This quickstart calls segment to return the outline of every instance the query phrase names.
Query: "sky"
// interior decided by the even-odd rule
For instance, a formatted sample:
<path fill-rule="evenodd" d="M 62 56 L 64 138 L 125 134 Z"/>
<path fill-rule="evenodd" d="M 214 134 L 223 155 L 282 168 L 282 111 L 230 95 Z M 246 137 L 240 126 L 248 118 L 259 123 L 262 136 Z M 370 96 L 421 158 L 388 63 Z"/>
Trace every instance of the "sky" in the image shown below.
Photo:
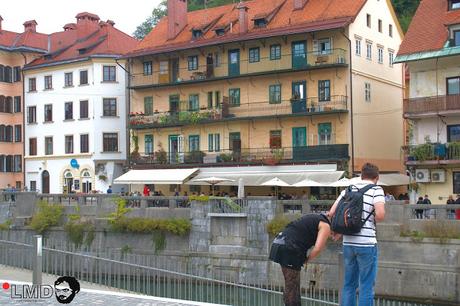
<path fill-rule="evenodd" d="M 19 32 L 23 32 L 23 23 L 28 20 L 37 20 L 37 31 L 43 33 L 48 34 L 54 32 L 62 31 L 65 24 L 76 22 L 75 16 L 79 13 L 85 11 L 96 14 L 104 21 L 108 19 L 115 21 L 115 27 L 130 35 L 132 35 L 138 25 L 151 15 L 152 11 L 162 0 L 132 0 L 125 2 L 114 0 L 75 0 L 71 1 L 57 0 L 0 0 L 0 15 L 3 17 L 2 28 L 10 31 Z"/>

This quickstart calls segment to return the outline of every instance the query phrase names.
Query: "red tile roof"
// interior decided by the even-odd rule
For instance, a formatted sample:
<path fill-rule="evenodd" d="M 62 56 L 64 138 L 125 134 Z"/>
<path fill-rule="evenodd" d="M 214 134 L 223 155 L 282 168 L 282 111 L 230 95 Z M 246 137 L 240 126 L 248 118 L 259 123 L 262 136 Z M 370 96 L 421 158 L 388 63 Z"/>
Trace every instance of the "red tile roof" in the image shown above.
<path fill-rule="evenodd" d="M 442 49 L 448 39 L 449 34 L 447 26 L 453 24 L 460 23 L 460 10 L 448 11 L 448 0 L 422 0 L 411 23 L 399 50 L 398 55 L 405 55 L 415 53 L 438 50 Z"/>
<path fill-rule="evenodd" d="M 22 33 L 18 33 L 5 30 L 1 29 L 0 32 L 0 46 L 11 50 L 25 48 L 39 49 L 42 52 L 46 52 L 48 45 L 48 35 L 36 32 L 26 31 Z"/>
<path fill-rule="evenodd" d="M 316 30 L 336 28 L 342 27 L 352 22 L 367 0 L 308 0 L 303 9 L 299 10 L 293 10 L 293 0 L 254 0 L 245 2 L 248 8 L 248 21 L 253 20 L 255 16 L 269 16 L 277 6 L 281 6 L 265 28 L 256 28 L 252 22 L 249 23 L 249 31 L 243 34 L 239 33 L 239 23 L 232 23 L 231 29 L 224 35 L 218 37 L 212 28 L 199 39 L 193 41 L 191 30 L 202 28 L 212 20 L 219 19 L 214 28 L 223 28 L 238 19 L 237 3 L 198 11 L 188 12 L 188 25 L 172 40 L 167 40 L 168 17 L 164 17 L 145 39 L 140 42 L 133 52 L 126 56 L 134 56 L 157 53 L 227 42 L 244 40 L 286 34 L 291 34 L 307 30 Z"/>

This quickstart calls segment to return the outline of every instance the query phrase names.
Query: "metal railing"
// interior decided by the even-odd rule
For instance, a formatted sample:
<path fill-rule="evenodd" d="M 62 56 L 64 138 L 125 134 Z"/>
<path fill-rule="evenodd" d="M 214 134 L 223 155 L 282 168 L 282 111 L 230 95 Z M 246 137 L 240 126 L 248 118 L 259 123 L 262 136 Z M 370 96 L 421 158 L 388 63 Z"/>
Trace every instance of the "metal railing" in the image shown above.
<path fill-rule="evenodd" d="M 221 103 L 218 108 L 207 108 L 203 106 L 199 109 L 194 110 L 188 109 L 188 102 L 182 101 L 180 109 L 175 111 L 165 111 L 159 112 L 156 110 L 154 114 L 131 113 L 129 123 L 131 128 L 136 129 L 154 128 L 178 126 L 214 122 L 223 120 L 231 120 L 261 117 L 283 116 L 294 115 L 310 115 L 333 112 L 347 112 L 347 96 L 341 95 L 333 95 L 328 97 L 324 97 L 322 102 L 318 97 L 309 97 L 305 99 L 287 100 L 282 100 L 277 103 L 271 103 L 267 101 L 260 102 L 240 103 L 237 105 L 232 105 L 225 102 Z"/>
<path fill-rule="evenodd" d="M 406 215 L 408 219 L 412 219 L 439 220 L 456 220 L 456 211 L 459 210 L 460 212 L 460 204 L 450 204 L 446 205 L 440 204 L 415 204 L 413 205 L 408 205 L 404 207 L 410 212 Z"/>
<path fill-rule="evenodd" d="M 418 98 L 404 99 L 403 108 L 404 116 L 408 118 L 419 115 L 428 114 L 434 114 L 452 111 L 457 110 L 455 111 L 460 111 L 460 95 L 439 95 L 441 96 L 422 97 Z"/>
<path fill-rule="evenodd" d="M 418 145 L 404 146 L 403 149 L 406 155 L 406 161 L 409 162 L 439 161 L 446 160 L 460 160 L 460 142 L 454 142 L 450 143 L 427 143 Z"/>
<path fill-rule="evenodd" d="M 335 144 L 334 134 L 330 134 L 330 138 L 326 144 L 293 147 L 273 148 L 253 148 L 237 150 L 221 150 L 217 152 L 202 151 L 184 152 L 172 152 L 158 151 L 146 154 L 142 151 L 139 156 L 131 157 L 131 161 L 136 164 L 141 164 L 158 165 L 159 167 L 172 166 L 177 167 L 182 165 L 186 166 L 192 164 L 262 164 L 273 165 L 285 162 L 296 162 L 320 160 L 343 160 L 348 159 L 348 144 Z"/>
<path fill-rule="evenodd" d="M 134 73 L 131 77 L 131 87 L 145 87 L 187 83 L 200 82 L 243 76 L 260 75 L 260 74 L 299 71 L 322 68 L 337 67 L 346 67 L 348 58 L 346 49 L 337 48 L 323 51 L 305 52 L 301 52 L 293 54 L 284 54 L 275 59 L 268 57 L 259 57 L 251 61 L 247 60 L 238 60 L 234 63 L 230 64 L 225 60 L 218 63 L 212 62 L 207 62 L 205 57 L 200 57 L 199 62 L 208 64 L 198 64 L 188 67 L 180 68 L 180 64 L 187 65 L 187 62 L 175 63 L 171 60 L 160 70 L 160 64 L 155 64 L 149 76 L 142 73 Z M 173 70 L 172 67 L 178 67 Z"/>

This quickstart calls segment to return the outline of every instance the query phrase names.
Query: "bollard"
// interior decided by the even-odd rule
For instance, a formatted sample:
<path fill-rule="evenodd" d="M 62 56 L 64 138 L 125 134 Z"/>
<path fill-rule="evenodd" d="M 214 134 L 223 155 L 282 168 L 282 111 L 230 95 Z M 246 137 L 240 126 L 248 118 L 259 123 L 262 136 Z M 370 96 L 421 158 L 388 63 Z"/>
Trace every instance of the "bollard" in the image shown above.
<path fill-rule="evenodd" d="M 34 258 L 33 263 L 33 279 L 32 281 L 33 285 L 41 285 L 42 283 L 42 236 L 40 235 L 35 235 L 34 238 L 33 244 L 34 248 L 34 252 L 33 254 Z"/>
<path fill-rule="evenodd" d="M 342 291 L 344 280 L 344 272 L 343 257 L 343 253 L 341 250 L 338 254 L 338 260 L 339 278 L 339 286 L 338 290 L 339 294 L 339 306 L 341 302 Z"/>

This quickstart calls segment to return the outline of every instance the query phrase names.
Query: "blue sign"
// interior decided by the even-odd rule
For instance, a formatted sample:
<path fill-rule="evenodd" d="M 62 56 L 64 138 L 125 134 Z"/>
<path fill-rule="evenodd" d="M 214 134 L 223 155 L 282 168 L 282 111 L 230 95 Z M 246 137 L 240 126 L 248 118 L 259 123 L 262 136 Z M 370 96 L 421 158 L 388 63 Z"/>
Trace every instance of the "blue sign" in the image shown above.
<path fill-rule="evenodd" d="M 71 159 L 70 164 L 72 168 L 74 168 L 78 169 L 79 167 L 79 165 L 76 159 Z"/>

